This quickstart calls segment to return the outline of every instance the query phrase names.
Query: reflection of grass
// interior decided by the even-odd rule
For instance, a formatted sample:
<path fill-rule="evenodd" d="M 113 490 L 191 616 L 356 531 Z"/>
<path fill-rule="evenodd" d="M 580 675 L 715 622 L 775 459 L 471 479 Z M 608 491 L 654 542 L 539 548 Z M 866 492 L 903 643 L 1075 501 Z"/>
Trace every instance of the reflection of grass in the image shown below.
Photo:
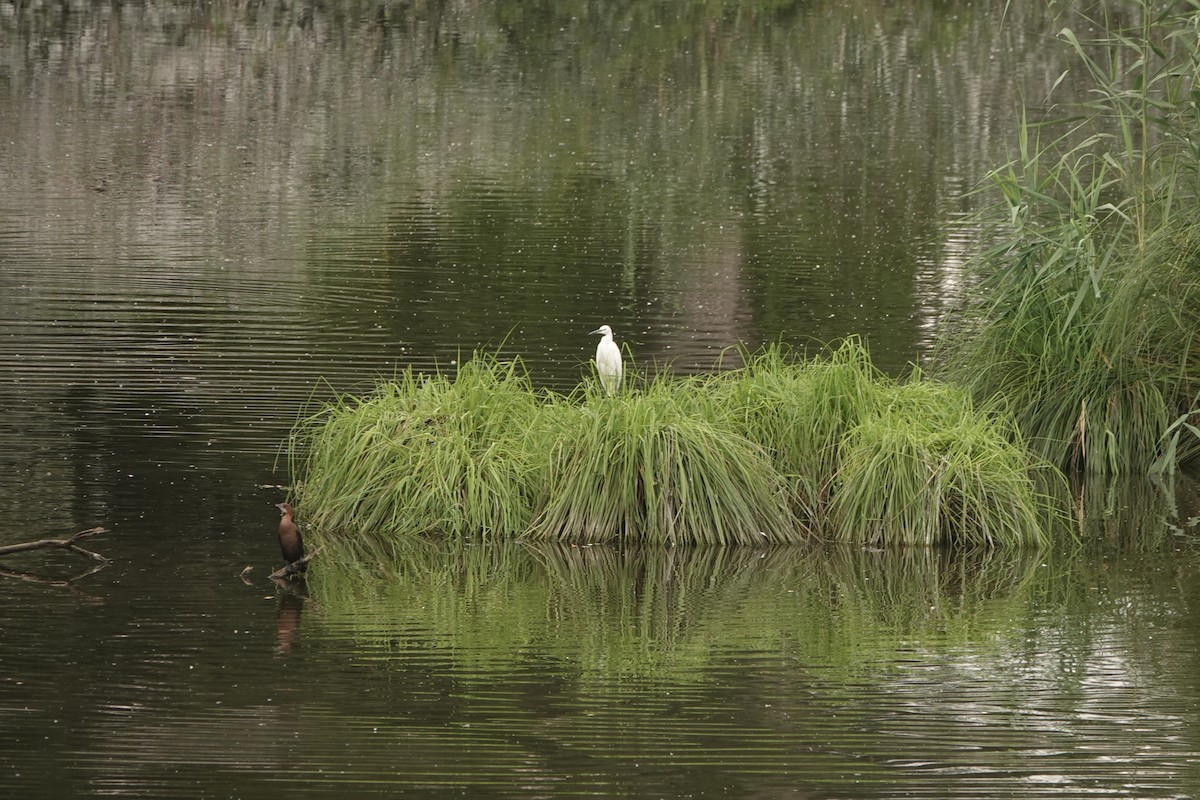
<path fill-rule="evenodd" d="M 565 397 L 535 391 L 519 365 L 479 356 L 463 364 L 456 377 L 406 375 L 363 399 L 347 399 L 300 424 L 293 440 L 301 512 L 318 537 L 335 538 L 369 531 L 371 538 L 390 539 L 435 532 L 461 538 L 531 537 L 579 543 L 613 541 L 671 544 L 760 544 L 798 541 L 806 527 L 831 538 L 855 541 L 1019 545 L 1049 541 L 1056 512 L 1032 480 L 1042 468 L 1028 458 L 1011 423 L 976 411 L 966 393 L 915 375 L 900 383 L 875 371 L 863 346 L 852 340 L 818 358 L 796 361 L 778 347 L 745 357 L 746 367 L 706 378 L 660 377 L 610 398 L 587 388 Z"/>
<path fill-rule="evenodd" d="M 1180 473 L 1174 476 L 1142 478 L 1136 476 L 1119 481 L 1110 480 L 1107 476 L 1083 475 L 1073 482 L 1072 497 L 1080 541 L 1088 545 L 1101 546 L 1107 553 L 1113 548 L 1129 551 L 1156 551 L 1167 545 L 1196 539 L 1196 528 L 1200 520 L 1200 484 L 1196 476 Z"/>
<path fill-rule="evenodd" d="M 870 552 L 857 548 L 634 548 L 506 545 L 475 547 L 443 543 L 422 546 L 400 564 L 368 569 L 342 553 L 309 578 L 326 623 L 384 649 L 421 647 L 501 662 L 519 662 L 533 646 L 541 656 L 577 666 L 583 673 L 694 680 L 741 653 L 771 652 L 802 667 L 834 667 L 857 673 L 865 662 L 892 659 L 917 647 L 985 640 L 1020 626 L 1033 596 L 1049 596 L 1051 576 L 1035 554 L 992 551 L 961 553 L 919 547 Z"/>

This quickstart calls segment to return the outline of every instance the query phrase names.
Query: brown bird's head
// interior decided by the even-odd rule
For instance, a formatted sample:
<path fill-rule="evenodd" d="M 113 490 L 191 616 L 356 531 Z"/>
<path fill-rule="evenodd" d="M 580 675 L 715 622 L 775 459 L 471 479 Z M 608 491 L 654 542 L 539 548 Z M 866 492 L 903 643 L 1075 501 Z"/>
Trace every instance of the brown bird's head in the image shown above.
<path fill-rule="evenodd" d="M 294 509 L 290 504 L 286 502 L 276 504 L 276 507 L 280 509 L 283 515 L 289 515 L 293 513 Z"/>

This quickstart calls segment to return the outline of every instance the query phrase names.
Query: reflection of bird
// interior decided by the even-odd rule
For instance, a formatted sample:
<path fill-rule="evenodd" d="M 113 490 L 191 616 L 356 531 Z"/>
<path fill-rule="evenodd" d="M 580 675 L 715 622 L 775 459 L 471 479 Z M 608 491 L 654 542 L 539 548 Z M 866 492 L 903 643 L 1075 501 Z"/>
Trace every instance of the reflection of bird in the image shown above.
<path fill-rule="evenodd" d="M 289 504 L 285 502 L 277 505 L 283 515 L 280 521 L 278 529 L 278 537 L 282 555 L 286 563 L 290 565 L 304 558 L 304 546 L 300 530 L 294 519 L 294 508 Z M 302 564 L 297 568 L 302 572 L 307 569 L 307 564 Z"/>
<path fill-rule="evenodd" d="M 602 334 L 602 338 L 597 347 L 596 356 L 596 366 L 602 384 L 608 393 L 613 393 L 619 388 L 622 377 L 622 358 L 619 346 L 614 342 L 612 328 L 606 324 L 593 331 L 588 335 Z"/>
<path fill-rule="evenodd" d="M 280 603 L 277 610 L 277 639 L 275 651 L 277 654 L 284 655 L 290 652 L 298 634 L 304 602 L 304 598 L 290 591 L 285 591 L 280 598 Z M 303 582 L 303 577 L 299 580 Z"/>

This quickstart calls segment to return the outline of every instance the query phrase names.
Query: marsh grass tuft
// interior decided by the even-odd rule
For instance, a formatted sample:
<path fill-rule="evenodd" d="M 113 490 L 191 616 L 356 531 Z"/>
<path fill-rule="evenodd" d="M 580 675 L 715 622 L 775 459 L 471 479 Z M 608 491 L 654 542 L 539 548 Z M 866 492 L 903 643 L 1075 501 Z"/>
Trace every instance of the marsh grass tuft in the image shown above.
<path fill-rule="evenodd" d="M 457 536 L 516 536 L 528 527 L 533 486 L 527 438 L 542 406 L 519 362 L 505 363 L 490 357 L 476 357 L 462 364 L 455 377 L 405 374 L 395 382 L 382 383 L 366 398 L 349 397 L 301 423 L 293 436 L 293 453 L 303 453 L 299 471 L 305 476 L 302 498 L 308 523 L 324 529 L 368 532 L 378 535 L 441 533 Z"/>
<path fill-rule="evenodd" d="M 715 402 L 724 409 L 726 424 L 768 452 L 777 469 L 789 479 L 792 506 L 812 526 L 823 521 L 833 477 L 837 469 L 840 444 L 847 431 L 877 406 L 879 392 L 886 391 L 890 381 L 872 365 L 866 346 L 854 336 L 833 349 L 806 360 L 797 358 L 785 345 L 771 345 L 756 353 L 742 352 L 743 367 L 714 377 L 709 386 Z"/>
<path fill-rule="evenodd" d="M 660 377 L 638 381 L 615 396 L 606 396 L 590 383 L 566 397 L 535 390 L 521 365 L 481 355 L 463 363 L 455 376 L 405 374 L 364 397 L 346 397 L 299 424 L 292 435 L 292 467 L 303 517 L 316 536 L 395 540 L 431 533 L 458 539 L 530 537 L 571 543 L 754 544 L 797 542 L 811 535 L 875 543 L 979 543 L 1011 545 L 1044 544 L 1060 515 L 1032 479 L 1042 468 L 1027 455 L 1011 418 L 977 411 L 965 392 L 915 375 L 901 383 L 878 373 L 860 341 L 852 340 L 807 361 L 776 345 L 743 357 L 744 367 L 708 377 Z"/>
<path fill-rule="evenodd" d="M 719 414 L 704 414 L 688 393 L 703 390 L 699 383 L 658 379 L 642 394 L 627 393 L 611 398 L 589 397 L 551 451 L 549 477 L 532 535 L 539 538 L 578 542 L 640 539 L 665 544 L 757 544 L 800 540 L 799 527 L 786 499 L 785 482 L 763 449 L 721 424 Z"/>
<path fill-rule="evenodd" d="M 923 545 L 950 543 L 963 546 L 1036 544 L 1049 545 L 1056 526 L 1046 513 L 1053 501 L 1039 492 L 1033 476 L 1039 468 L 1021 448 L 1010 446 L 1019 433 L 998 421 L 975 411 L 965 390 L 917 380 L 895 385 L 882 395 L 880 408 L 848 432 L 841 449 L 831 513 L 837 539 L 873 544 L 896 543 Z"/>

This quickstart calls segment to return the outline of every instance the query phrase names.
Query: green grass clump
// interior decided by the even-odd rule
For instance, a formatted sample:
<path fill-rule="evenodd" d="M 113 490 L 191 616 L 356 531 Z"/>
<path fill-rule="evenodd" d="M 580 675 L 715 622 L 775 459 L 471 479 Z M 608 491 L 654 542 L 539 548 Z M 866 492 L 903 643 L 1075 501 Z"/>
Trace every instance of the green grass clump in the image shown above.
<path fill-rule="evenodd" d="M 774 344 L 757 353 L 743 353 L 744 367 L 718 375 L 708 387 L 727 414 L 727 422 L 746 438 L 764 448 L 779 471 L 789 478 L 791 501 L 796 511 L 812 525 L 822 519 L 838 462 L 839 445 L 847 432 L 876 407 L 878 392 L 889 380 L 873 366 L 866 348 L 859 339 L 853 336 L 831 351 L 805 360 L 797 359 L 785 348 Z"/>
<path fill-rule="evenodd" d="M 348 398 L 301 423 L 294 437 L 293 452 L 304 451 L 302 504 L 307 524 L 329 530 L 356 531 L 380 537 L 436 532 L 457 536 L 515 536 L 527 529 L 535 489 L 527 441 L 542 405 L 520 364 L 478 357 L 462 364 L 453 380 L 443 375 L 426 377 L 407 372 L 398 381 L 382 383 L 367 398 Z"/>
<path fill-rule="evenodd" d="M 880 394 L 881 406 L 849 431 L 841 447 L 831 512 L 836 539 L 871 544 L 896 543 L 923 545 L 946 543 L 969 546 L 986 545 L 1050 544 L 1053 528 L 1047 515 L 1051 500 L 1038 492 L 1033 476 L 1036 468 L 1025 451 L 1011 442 L 1020 435 L 996 420 L 976 412 L 965 390 L 926 381 L 895 384 Z"/>
<path fill-rule="evenodd" d="M 692 392 L 703 392 L 702 384 L 658 379 L 645 393 L 626 393 L 610 398 L 592 397 L 575 415 L 550 453 L 549 477 L 533 532 L 536 538 L 580 542 L 643 540 L 667 544 L 757 544 L 800 540 L 799 527 L 786 499 L 784 481 L 762 449 L 720 423 L 719 418 L 699 413 Z"/>

